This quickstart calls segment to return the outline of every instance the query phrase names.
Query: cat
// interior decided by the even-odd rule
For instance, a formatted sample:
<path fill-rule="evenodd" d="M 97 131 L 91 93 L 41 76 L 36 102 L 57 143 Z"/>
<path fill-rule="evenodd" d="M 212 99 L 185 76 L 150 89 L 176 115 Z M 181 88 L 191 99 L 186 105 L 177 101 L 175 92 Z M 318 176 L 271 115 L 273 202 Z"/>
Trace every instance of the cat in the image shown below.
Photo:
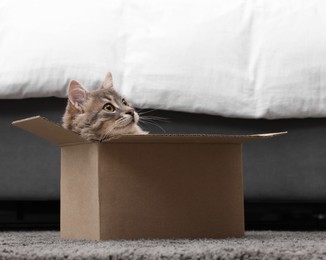
<path fill-rule="evenodd" d="M 77 80 L 72 80 L 69 85 L 67 106 L 62 119 L 62 126 L 65 128 L 77 133 L 83 138 L 89 141 L 97 141 L 104 142 L 116 137 L 126 134 L 143 135 L 148 134 L 148 132 L 142 130 L 138 125 L 139 119 L 139 115 L 135 110 L 115 89 L 113 85 L 112 74 L 109 72 L 100 87 L 100 88 L 94 91 L 87 91 Z"/>

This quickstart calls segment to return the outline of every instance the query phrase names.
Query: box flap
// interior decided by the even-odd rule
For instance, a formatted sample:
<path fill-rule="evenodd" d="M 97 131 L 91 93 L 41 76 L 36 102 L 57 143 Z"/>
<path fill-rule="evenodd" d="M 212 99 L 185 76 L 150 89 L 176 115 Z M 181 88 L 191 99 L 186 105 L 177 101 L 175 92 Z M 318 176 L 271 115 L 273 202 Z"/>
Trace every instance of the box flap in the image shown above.
<path fill-rule="evenodd" d="M 71 131 L 65 129 L 61 126 L 53 122 L 52 122 L 45 118 L 40 116 L 37 116 L 29 118 L 12 122 L 12 126 L 13 125 L 22 129 L 29 132 L 46 139 L 56 144 L 61 146 L 65 145 L 81 143 L 87 143 L 87 141 L 83 139 L 77 134 Z"/>
<path fill-rule="evenodd" d="M 126 135 L 114 138 L 103 144 L 116 143 L 242 143 L 259 139 L 265 139 L 285 134 L 288 132 L 280 132 L 276 133 L 255 134 L 249 135 L 219 135 L 207 134 L 203 135 L 197 134 L 163 134 L 135 135 Z M 24 130 L 53 142 L 61 146 L 85 143 L 89 143 L 88 142 L 72 131 L 64 129 L 63 127 L 40 116 L 33 117 L 21 120 L 15 121 L 12 124 Z"/>
<path fill-rule="evenodd" d="M 277 136 L 287 134 L 287 132 L 279 132 L 275 133 L 254 134 L 250 135 L 225 135 L 203 134 L 204 135 L 196 134 L 174 134 L 176 135 L 168 134 L 163 134 L 135 135 L 125 135 L 115 139 L 110 140 L 108 143 L 226 143 L 243 143 L 256 140 L 263 139 L 271 138 Z"/>

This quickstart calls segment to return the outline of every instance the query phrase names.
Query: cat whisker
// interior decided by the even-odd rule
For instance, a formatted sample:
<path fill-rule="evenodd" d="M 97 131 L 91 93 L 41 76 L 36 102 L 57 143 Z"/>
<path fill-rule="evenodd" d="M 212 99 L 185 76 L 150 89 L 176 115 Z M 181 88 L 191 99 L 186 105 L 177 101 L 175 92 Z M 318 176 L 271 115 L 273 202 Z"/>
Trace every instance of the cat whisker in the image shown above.
<path fill-rule="evenodd" d="M 145 110 L 148 110 L 146 109 L 135 108 L 135 109 L 137 112 L 141 112 Z"/>
<path fill-rule="evenodd" d="M 150 120 L 164 122 L 169 122 L 171 121 L 167 118 L 162 117 L 158 116 L 141 116 L 140 118 L 144 120 Z"/>
<path fill-rule="evenodd" d="M 109 128 L 108 129 L 105 133 L 101 135 L 101 137 L 99 141 L 102 142 L 108 139 L 109 135 L 114 129 L 117 123 L 117 122 L 118 121 L 114 122 L 114 124 Z"/>
<path fill-rule="evenodd" d="M 146 114 L 159 110 L 157 109 L 150 109 L 152 110 L 148 110 L 144 112 L 139 111 L 141 112 L 138 112 L 138 113 L 140 116 Z M 144 109 L 143 108 L 143 110 L 144 110 Z"/>
<path fill-rule="evenodd" d="M 159 128 L 165 133 L 166 133 L 165 129 L 155 121 L 166 122 L 171 122 L 166 118 L 158 116 L 153 116 L 149 115 L 147 116 L 142 114 L 139 118 L 140 123 L 146 124 L 147 123 L 155 126 Z"/>
<path fill-rule="evenodd" d="M 155 126 L 159 128 L 165 133 L 166 133 L 165 129 L 163 127 L 151 120 L 144 120 L 140 119 L 140 121 L 139 119 L 140 123 L 146 124 L 147 123 Z"/>

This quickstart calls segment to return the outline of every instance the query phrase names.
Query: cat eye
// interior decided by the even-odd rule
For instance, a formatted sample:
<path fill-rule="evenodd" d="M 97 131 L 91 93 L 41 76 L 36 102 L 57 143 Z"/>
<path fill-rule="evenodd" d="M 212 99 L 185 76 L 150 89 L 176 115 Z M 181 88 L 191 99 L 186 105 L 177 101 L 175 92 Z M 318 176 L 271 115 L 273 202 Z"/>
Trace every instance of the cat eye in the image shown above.
<path fill-rule="evenodd" d="M 122 101 L 123 104 L 127 106 L 129 106 L 128 102 L 123 98 Z"/>
<path fill-rule="evenodd" d="M 104 105 L 103 109 L 109 112 L 114 112 L 115 111 L 115 107 L 110 103 L 108 103 Z"/>

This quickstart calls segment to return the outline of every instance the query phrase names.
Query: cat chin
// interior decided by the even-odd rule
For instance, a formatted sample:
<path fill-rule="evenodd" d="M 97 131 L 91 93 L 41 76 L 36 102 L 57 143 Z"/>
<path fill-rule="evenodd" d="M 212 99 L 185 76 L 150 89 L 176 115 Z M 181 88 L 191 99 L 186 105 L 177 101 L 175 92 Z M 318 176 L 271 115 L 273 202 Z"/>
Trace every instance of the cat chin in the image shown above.
<path fill-rule="evenodd" d="M 144 131 L 137 125 L 133 126 L 135 127 L 135 132 L 132 134 L 139 135 L 146 135 L 150 133 L 146 131 Z"/>
<path fill-rule="evenodd" d="M 94 134 L 90 134 L 82 133 L 82 137 L 89 141 L 93 141 L 106 142 L 110 141 L 110 140 L 119 138 L 124 135 L 146 135 L 150 132 L 144 131 L 136 124 L 132 124 L 125 127 L 117 128 L 116 128 L 112 131 L 110 135 L 103 137 L 105 136 L 94 136 Z"/>
<path fill-rule="evenodd" d="M 138 125 L 134 123 L 135 124 L 130 124 L 124 127 L 115 129 L 115 131 L 111 134 L 116 135 L 129 135 L 127 134 L 136 135 L 146 135 L 150 132 L 143 131 Z"/>

